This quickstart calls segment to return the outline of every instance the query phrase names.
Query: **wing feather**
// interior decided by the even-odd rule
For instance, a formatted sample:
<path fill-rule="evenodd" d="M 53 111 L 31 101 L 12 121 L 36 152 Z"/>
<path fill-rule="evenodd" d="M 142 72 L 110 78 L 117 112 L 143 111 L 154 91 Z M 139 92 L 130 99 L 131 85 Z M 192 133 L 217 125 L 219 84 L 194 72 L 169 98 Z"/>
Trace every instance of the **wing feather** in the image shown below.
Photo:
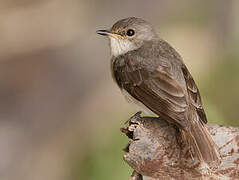
<path fill-rule="evenodd" d="M 124 88 L 129 94 L 142 103 L 152 111 L 157 114 L 174 122 L 184 127 L 189 122 L 186 122 L 188 118 L 186 112 L 189 104 L 193 106 L 202 122 L 207 123 L 207 119 L 203 108 L 199 91 L 191 75 L 179 56 L 169 57 L 163 57 L 157 54 L 149 53 L 145 54 L 139 54 L 139 51 L 135 53 L 133 52 L 118 57 L 114 59 L 113 68 L 113 74 L 120 88 Z"/>
<path fill-rule="evenodd" d="M 125 89 L 129 94 L 142 103 L 152 111 L 158 115 L 163 116 L 180 125 L 183 126 L 185 117 L 185 113 L 187 106 L 185 94 L 184 90 L 178 82 L 170 71 L 172 69 L 168 63 L 166 67 L 164 62 L 164 65 L 158 64 L 153 71 L 152 66 L 140 64 L 137 63 L 135 59 L 128 58 L 124 57 L 125 63 L 117 63 L 117 58 L 114 66 L 114 74 L 120 87 Z M 147 68 L 150 67 L 150 69 Z"/>
<path fill-rule="evenodd" d="M 190 100 L 190 101 L 196 110 L 198 115 L 199 115 L 201 121 L 204 121 L 202 122 L 207 123 L 207 118 L 204 110 L 202 106 L 202 102 L 200 94 L 195 82 L 192 77 L 187 68 L 184 64 L 182 67 L 182 71 L 185 79 L 188 92 Z"/>

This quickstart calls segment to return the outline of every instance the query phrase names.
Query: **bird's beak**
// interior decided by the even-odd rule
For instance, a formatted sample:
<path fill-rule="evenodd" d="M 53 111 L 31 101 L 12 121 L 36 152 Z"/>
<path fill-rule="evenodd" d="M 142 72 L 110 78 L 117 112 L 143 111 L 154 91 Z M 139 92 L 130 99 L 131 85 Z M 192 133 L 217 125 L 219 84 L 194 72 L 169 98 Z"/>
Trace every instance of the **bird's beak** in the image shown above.
<path fill-rule="evenodd" d="M 111 37 L 120 38 L 122 38 L 122 36 L 118 34 L 110 32 L 111 31 L 105 30 L 97 30 L 96 33 L 100 35 Z"/>
<path fill-rule="evenodd" d="M 106 30 L 97 30 L 96 33 L 100 35 L 107 36 L 108 36 L 112 33 L 110 31 Z"/>

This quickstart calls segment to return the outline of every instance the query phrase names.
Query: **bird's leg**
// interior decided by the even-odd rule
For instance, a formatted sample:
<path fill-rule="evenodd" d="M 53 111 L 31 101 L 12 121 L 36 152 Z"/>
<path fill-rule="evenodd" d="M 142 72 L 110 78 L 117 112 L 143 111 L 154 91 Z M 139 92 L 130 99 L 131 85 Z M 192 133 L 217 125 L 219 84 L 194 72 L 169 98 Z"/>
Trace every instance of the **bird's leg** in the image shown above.
<path fill-rule="evenodd" d="M 124 124 L 128 124 L 128 123 L 136 121 L 140 118 L 142 117 L 140 116 L 142 112 L 143 111 L 138 111 L 138 112 L 128 119 Z"/>
<path fill-rule="evenodd" d="M 131 176 L 130 180 L 143 180 L 143 179 L 142 175 L 137 172 L 134 170 Z"/>

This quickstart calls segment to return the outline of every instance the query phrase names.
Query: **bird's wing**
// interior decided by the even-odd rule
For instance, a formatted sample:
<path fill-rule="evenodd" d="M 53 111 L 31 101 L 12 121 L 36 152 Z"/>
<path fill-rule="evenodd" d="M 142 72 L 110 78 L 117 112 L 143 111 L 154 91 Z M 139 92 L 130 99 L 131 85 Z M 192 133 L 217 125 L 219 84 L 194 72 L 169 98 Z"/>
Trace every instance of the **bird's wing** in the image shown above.
<path fill-rule="evenodd" d="M 191 103 L 197 112 L 198 116 L 199 116 L 201 121 L 205 123 L 207 123 L 207 120 L 205 112 L 202 106 L 202 102 L 200 94 L 195 82 L 187 68 L 183 63 L 181 70 L 182 68 L 182 70 L 185 80 L 188 93 L 189 99 Z"/>
<path fill-rule="evenodd" d="M 166 57 L 164 58 L 160 56 L 148 57 L 148 54 L 144 56 L 139 56 L 134 54 L 116 58 L 114 62 L 113 69 L 114 75 L 117 82 L 120 87 L 128 92 L 128 93 L 147 107 L 153 112 L 163 117 L 164 120 L 170 121 L 178 126 L 185 142 L 189 145 L 190 149 L 193 148 L 190 152 L 196 155 L 200 162 L 205 162 L 209 164 L 220 164 L 220 156 L 216 145 L 204 125 L 207 122 L 205 113 L 202 107 L 202 103 L 198 89 L 191 75 L 181 60 L 174 57 Z"/>
<path fill-rule="evenodd" d="M 185 128 L 185 112 L 187 108 L 187 104 L 186 97 L 185 81 L 182 81 L 184 84 L 179 84 L 178 79 L 184 79 L 182 72 L 180 73 L 176 73 L 174 65 L 165 59 L 163 58 L 157 60 L 151 59 L 144 59 L 141 57 L 124 56 L 124 62 L 120 57 L 116 59 L 113 68 L 115 78 L 119 86 L 127 91 L 129 94 L 142 103 L 152 111 L 157 114 Z"/>

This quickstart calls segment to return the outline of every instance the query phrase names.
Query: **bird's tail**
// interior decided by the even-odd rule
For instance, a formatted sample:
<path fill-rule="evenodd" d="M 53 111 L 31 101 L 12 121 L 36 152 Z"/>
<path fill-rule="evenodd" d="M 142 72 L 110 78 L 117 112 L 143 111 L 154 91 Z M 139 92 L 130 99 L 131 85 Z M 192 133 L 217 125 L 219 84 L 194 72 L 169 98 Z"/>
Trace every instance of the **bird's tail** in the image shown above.
<path fill-rule="evenodd" d="M 185 139 L 186 137 L 186 141 L 189 145 L 191 149 L 192 146 L 192 153 L 198 158 L 200 162 L 204 162 L 208 164 L 210 168 L 215 168 L 219 166 L 221 161 L 220 158 L 219 150 L 217 146 L 213 140 L 210 134 L 204 124 L 204 123 L 199 120 L 199 117 L 196 113 L 197 118 L 192 121 L 191 127 L 186 130 L 187 131 L 182 130 L 183 136 Z"/>

